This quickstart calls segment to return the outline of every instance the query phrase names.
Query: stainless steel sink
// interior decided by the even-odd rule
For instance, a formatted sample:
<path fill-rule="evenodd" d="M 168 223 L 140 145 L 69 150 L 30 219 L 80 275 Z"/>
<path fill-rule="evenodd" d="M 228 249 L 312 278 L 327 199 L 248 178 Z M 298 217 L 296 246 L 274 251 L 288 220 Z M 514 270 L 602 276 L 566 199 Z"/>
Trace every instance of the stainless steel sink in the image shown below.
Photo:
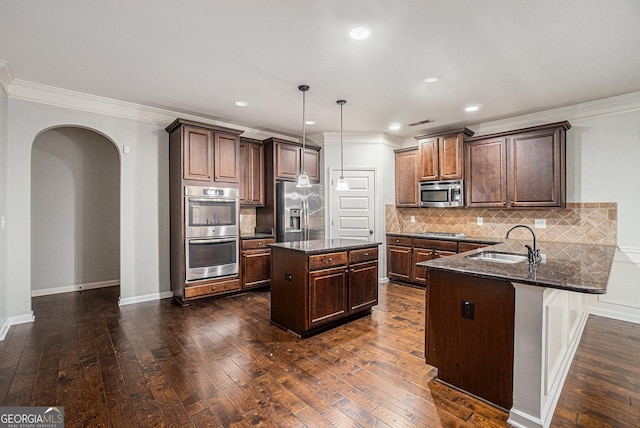
<path fill-rule="evenodd" d="M 492 251 L 484 251 L 465 256 L 468 258 L 477 259 L 487 261 L 501 263 L 518 263 L 527 260 L 527 256 L 522 254 L 502 252 Z"/>

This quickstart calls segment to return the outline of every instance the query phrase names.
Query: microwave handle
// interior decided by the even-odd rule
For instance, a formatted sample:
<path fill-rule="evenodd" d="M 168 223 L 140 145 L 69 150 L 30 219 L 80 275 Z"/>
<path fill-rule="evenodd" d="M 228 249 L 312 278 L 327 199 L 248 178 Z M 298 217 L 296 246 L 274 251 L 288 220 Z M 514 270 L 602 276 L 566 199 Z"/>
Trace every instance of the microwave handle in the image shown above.
<path fill-rule="evenodd" d="M 203 244 L 220 243 L 233 242 L 237 242 L 237 238 L 223 238 L 221 239 L 205 239 L 207 240 L 196 239 L 188 240 L 189 244 Z"/>

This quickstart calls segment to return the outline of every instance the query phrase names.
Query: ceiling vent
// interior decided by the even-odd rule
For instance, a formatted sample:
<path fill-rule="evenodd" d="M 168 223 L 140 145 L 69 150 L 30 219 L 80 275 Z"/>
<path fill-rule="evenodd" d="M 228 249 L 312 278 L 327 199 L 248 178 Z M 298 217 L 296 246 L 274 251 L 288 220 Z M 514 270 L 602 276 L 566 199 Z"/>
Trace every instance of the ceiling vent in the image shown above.
<path fill-rule="evenodd" d="M 422 125 L 426 124 L 431 123 L 434 121 L 430 119 L 426 119 L 424 120 L 412 123 L 411 123 L 407 126 L 415 126 Z"/>

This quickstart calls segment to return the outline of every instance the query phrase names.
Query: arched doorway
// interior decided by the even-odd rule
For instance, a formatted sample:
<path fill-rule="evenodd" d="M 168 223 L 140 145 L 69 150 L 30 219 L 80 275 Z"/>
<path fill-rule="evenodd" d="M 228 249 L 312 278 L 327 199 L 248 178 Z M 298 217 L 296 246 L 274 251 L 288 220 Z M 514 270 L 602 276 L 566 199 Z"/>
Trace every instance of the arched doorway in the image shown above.
<path fill-rule="evenodd" d="M 110 139 L 95 131 L 81 127 L 61 126 L 42 131 L 34 140 L 31 157 L 31 289 L 32 296 L 37 296 L 109 286 L 119 285 L 120 275 L 120 159 L 117 147 Z"/>

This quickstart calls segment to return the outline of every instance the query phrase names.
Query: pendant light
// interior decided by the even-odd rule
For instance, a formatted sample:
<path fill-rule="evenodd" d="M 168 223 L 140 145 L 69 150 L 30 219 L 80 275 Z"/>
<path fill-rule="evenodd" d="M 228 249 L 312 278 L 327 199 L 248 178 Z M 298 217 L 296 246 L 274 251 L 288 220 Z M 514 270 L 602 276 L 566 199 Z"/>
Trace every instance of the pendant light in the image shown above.
<path fill-rule="evenodd" d="M 303 93 L 303 101 L 302 116 L 303 128 L 302 140 L 303 144 L 302 148 L 301 173 L 298 177 L 296 187 L 301 188 L 306 188 L 311 187 L 309 176 L 306 174 L 304 166 L 305 152 L 306 145 L 305 118 L 305 94 L 309 89 L 309 85 L 301 85 L 297 87 Z"/>
<path fill-rule="evenodd" d="M 349 191 L 348 181 L 344 178 L 343 155 L 343 106 L 346 102 L 346 100 L 338 100 L 337 102 L 340 106 L 340 148 L 341 154 L 340 152 L 341 166 L 341 174 L 336 186 L 335 191 Z"/>

